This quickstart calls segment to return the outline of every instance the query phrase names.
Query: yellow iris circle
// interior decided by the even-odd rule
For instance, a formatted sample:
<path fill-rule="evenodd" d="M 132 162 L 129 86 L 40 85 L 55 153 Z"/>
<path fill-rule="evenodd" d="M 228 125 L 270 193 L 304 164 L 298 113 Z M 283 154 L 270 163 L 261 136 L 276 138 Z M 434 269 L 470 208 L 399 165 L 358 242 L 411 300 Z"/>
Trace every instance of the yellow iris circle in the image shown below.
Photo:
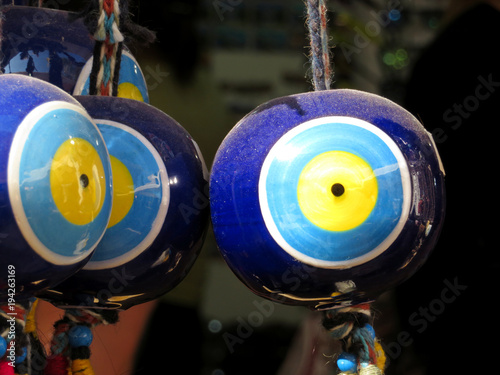
<path fill-rule="evenodd" d="M 113 201 L 110 219 L 108 225 L 109 228 L 120 222 L 127 214 L 133 205 L 134 199 L 134 185 L 132 176 L 126 166 L 117 158 L 111 155 L 110 158 L 113 180 Z"/>
<path fill-rule="evenodd" d="M 93 221 L 98 215 L 102 208 L 106 193 L 106 178 L 103 165 L 100 156 L 92 144 L 82 138 L 71 138 L 62 143 L 56 152 L 51 163 L 50 176 L 50 186 L 55 205 L 63 216 L 70 222 L 76 225 L 85 225 Z"/>
<path fill-rule="evenodd" d="M 118 97 L 131 99 L 144 102 L 144 99 L 140 91 L 136 86 L 131 83 L 127 82 L 122 82 L 124 83 L 119 84 L 117 94 Z"/>
<path fill-rule="evenodd" d="M 321 154 L 312 159 L 305 167 L 300 174 L 297 191 L 299 205 L 306 218 L 319 227 L 331 231 L 345 231 L 355 228 L 365 221 L 375 206 L 378 194 L 378 186 L 376 177 L 370 165 L 361 158 L 351 153 L 343 151 L 330 151 Z"/>

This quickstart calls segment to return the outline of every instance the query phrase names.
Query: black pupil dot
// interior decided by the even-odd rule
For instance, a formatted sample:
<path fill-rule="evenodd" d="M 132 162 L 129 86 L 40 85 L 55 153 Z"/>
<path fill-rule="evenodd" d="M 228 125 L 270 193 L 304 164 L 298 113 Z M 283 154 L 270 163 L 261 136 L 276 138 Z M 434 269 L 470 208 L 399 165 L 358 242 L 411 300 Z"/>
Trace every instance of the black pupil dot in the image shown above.
<path fill-rule="evenodd" d="M 80 177 L 80 183 L 83 188 L 86 188 L 89 184 L 89 180 L 87 175 L 86 174 L 82 174 Z"/>
<path fill-rule="evenodd" d="M 345 191 L 345 189 L 343 185 L 339 183 L 336 183 L 332 185 L 331 190 L 333 195 L 337 197 L 339 197 L 343 195 Z"/>

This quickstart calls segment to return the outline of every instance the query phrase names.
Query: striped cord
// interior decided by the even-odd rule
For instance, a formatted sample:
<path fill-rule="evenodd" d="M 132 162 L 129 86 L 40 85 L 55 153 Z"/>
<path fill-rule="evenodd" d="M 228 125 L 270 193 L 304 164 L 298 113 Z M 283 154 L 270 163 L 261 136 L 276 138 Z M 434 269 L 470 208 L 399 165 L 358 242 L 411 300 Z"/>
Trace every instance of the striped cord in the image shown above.
<path fill-rule="evenodd" d="M 94 56 L 92 70 L 90 76 L 90 94 L 104 96 L 117 96 L 117 90 L 121 53 L 123 46 L 124 37 L 119 30 L 121 13 L 119 0 L 99 0 L 99 16 L 96 29 L 94 36 L 96 43 L 94 50 Z"/>
<path fill-rule="evenodd" d="M 310 45 L 310 59 L 311 63 L 313 84 L 316 91 L 321 90 L 326 90 L 330 89 L 331 78 L 332 74 L 330 63 L 330 58 L 329 43 L 327 29 L 327 8 L 324 0 L 306 0 L 307 12 L 307 24 L 309 33 Z"/>
<path fill-rule="evenodd" d="M 377 375 L 382 375 L 385 367 L 386 357 L 380 342 L 377 340 L 374 329 L 371 325 L 371 308 L 369 304 L 355 306 L 324 311 L 323 325 L 333 338 L 341 340 L 344 352 L 340 355 L 337 363 L 342 374 Z"/>

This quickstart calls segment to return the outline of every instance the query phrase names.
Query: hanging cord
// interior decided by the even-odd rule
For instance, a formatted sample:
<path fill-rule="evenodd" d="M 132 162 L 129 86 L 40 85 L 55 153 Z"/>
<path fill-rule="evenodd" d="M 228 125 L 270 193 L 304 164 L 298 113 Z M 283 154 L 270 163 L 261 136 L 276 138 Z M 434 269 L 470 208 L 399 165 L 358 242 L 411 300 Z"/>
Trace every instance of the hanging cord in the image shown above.
<path fill-rule="evenodd" d="M 119 71 L 121 56 L 124 38 L 119 28 L 121 16 L 120 0 L 99 0 L 99 4 L 98 19 L 94 35 L 95 43 L 92 69 L 90 75 L 90 84 L 89 91 L 90 95 L 109 96 L 117 96 Z"/>
<path fill-rule="evenodd" d="M 4 305 L 0 306 L 0 374 L 33 375 L 39 375 L 45 363 L 45 354 L 43 346 L 40 342 L 36 330 L 35 315 L 38 299 L 34 299 L 20 303 Z"/>
<path fill-rule="evenodd" d="M 44 375 L 68 375 L 72 374 L 85 375 L 95 375 L 90 362 L 90 347 L 93 337 L 92 331 L 96 326 L 101 325 L 115 324 L 118 320 L 118 312 L 115 310 L 94 310 L 81 308 L 81 309 L 67 309 L 63 318 L 54 323 L 54 331 L 51 343 L 51 352 L 46 365 Z"/>
<path fill-rule="evenodd" d="M 341 374 L 382 375 L 385 365 L 385 354 L 376 337 L 374 329 L 370 324 L 371 318 L 371 309 L 369 303 L 357 306 L 328 310 L 324 312 L 323 325 L 326 330 L 330 332 L 331 336 L 341 341 L 344 352 L 339 355 L 337 366 Z M 307 21 L 310 43 L 310 57 L 312 73 L 312 79 L 315 91 L 330 89 L 332 74 L 330 63 L 330 54 L 327 27 L 327 8 L 324 0 L 306 0 L 307 12 Z"/>
<path fill-rule="evenodd" d="M 385 354 L 379 342 L 376 337 L 375 332 L 371 324 L 371 309 L 369 304 L 337 309 L 328 310 L 324 312 L 323 325 L 332 337 L 341 341 L 344 352 L 340 354 L 337 362 L 337 366 L 342 374 L 377 375 L 383 374 L 386 359 Z"/>
<path fill-rule="evenodd" d="M 315 91 L 330 89 L 331 78 L 332 74 L 330 62 L 330 54 L 327 27 L 327 8 L 324 0 L 306 0 L 307 12 L 307 24 L 309 33 L 310 45 L 310 57 L 312 73 L 312 79 Z"/>
<path fill-rule="evenodd" d="M 75 18 L 82 18 L 90 33 L 94 37 L 95 41 L 89 91 L 90 95 L 109 96 L 117 96 L 121 55 L 125 44 L 129 47 L 136 45 L 143 48 L 154 42 L 156 37 L 155 33 L 144 27 L 135 24 L 131 19 L 128 8 L 129 0 L 89 0 L 86 4 L 85 8 L 76 14 Z"/>
<path fill-rule="evenodd" d="M 28 338 L 29 342 L 27 350 L 27 358 L 25 362 L 29 375 L 42 375 L 46 364 L 46 353 L 43 344 L 40 342 L 37 330 L 36 319 L 36 311 L 39 301 L 38 299 L 34 299 L 29 309 L 26 319 L 25 327 L 24 331 Z"/>

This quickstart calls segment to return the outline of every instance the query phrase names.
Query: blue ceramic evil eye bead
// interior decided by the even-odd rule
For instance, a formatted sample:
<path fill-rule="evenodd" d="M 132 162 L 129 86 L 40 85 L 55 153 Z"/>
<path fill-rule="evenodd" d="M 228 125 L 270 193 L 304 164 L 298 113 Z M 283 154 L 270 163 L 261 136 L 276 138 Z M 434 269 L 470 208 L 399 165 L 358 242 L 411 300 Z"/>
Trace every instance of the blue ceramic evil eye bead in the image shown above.
<path fill-rule="evenodd" d="M 357 368 L 357 359 L 355 355 L 349 353 L 343 352 L 339 355 L 339 357 L 337 361 L 337 366 L 341 372 L 353 373 L 356 372 Z"/>
<path fill-rule="evenodd" d="M 55 285 L 81 268 L 89 259 L 105 231 L 111 212 L 111 169 L 108 152 L 98 128 L 82 106 L 66 92 L 42 80 L 17 74 L 5 74 L 0 76 L 0 122 L 3 126 L 0 141 L 0 246 L 3 261 L 15 270 L 16 301 L 32 297 L 32 293 Z M 0 276 L 2 285 L 7 285 L 7 272 Z M 7 289 L 1 291 L 2 300 L 6 298 Z"/>
<path fill-rule="evenodd" d="M 5 339 L 1 335 L 0 338 L 0 358 L 3 357 L 7 350 L 7 343 Z"/>
<path fill-rule="evenodd" d="M 406 280 L 423 264 L 438 238 L 444 215 L 444 172 L 435 146 L 430 135 L 412 115 L 395 103 L 378 96 L 353 90 L 325 90 L 275 99 L 258 107 L 242 119 L 225 138 L 216 155 L 212 169 L 210 187 L 212 221 L 217 244 L 226 262 L 239 278 L 256 294 L 278 302 L 302 305 L 322 309 L 371 301 L 384 291 Z"/>
<path fill-rule="evenodd" d="M 89 327 L 82 325 L 77 325 L 73 327 L 68 331 L 68 338 L 70 346 L 75 348 L 84 346 L 87 347 L 92 343 L 93 337 L 92 331 Z"/>
<path fill-rule="evenodd" d="M 159 110 L 143 102 L 124 98 L 94 96 L 75 96 L 94 119 L 102 134 L 110 155 L 113 179 L 113 206 L 107 229 L 92 258 L 83 269 L 54 288 L 39 296 L 60 307 L 68 305 L 84 305 L 90 308 L 107 308 L 124 309 L 156 298 L 172 289 L 185 277 L 196 259 L 203 243 L 209 219 L 208 186 L 207 170 L 198 147 L 187 131 L 170 117 Z"/>
<path fill-rule="evenodd" d="M 88 29 L 81 18 L 79 19 L 73 13 L 60 10 L 36 7 L 22 6 L 4 6 L 0 11 L 0 18 L 2 18 L 2 33 L 4 37 L 2 41 L 0 54 L 3 58 L 0 62 L 1 71 L 8 74 L 13 73 L 28 75 L 47 81 L 69 93 L 73 92 L 77 79 L 84 64 L 93 54 L 94 40 L 90 37 Z"/>

